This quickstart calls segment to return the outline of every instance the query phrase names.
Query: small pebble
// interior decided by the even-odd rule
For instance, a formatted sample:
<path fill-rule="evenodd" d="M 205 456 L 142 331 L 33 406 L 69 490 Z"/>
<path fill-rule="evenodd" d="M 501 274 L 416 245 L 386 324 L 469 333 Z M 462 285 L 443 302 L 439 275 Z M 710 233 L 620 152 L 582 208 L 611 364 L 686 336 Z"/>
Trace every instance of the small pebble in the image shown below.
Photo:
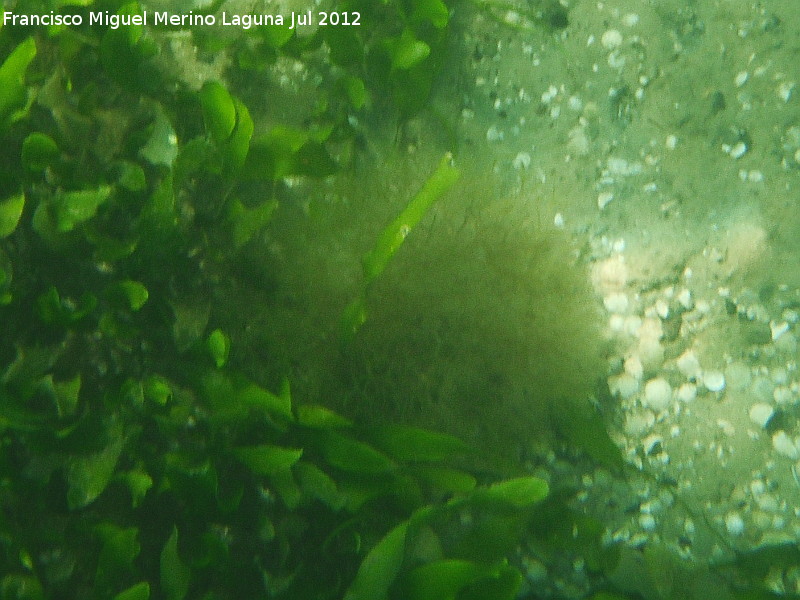
<path fill-rule="evenodd" d="M 639 518 L 639 523 L 642 528 L 646 531 L 653 531 L 656 527 L 656 521 L 652 514 L 641 514 Z"/>
<path fill-rule="evenodd" d="M 488 128 L 486 135 L 487 142 L 493 142 L 502 141 L 504 138 L 504 133 L 495 126 L 492 126 Z"/>
<path fill-rule="evenodd" d="M 688 379 L 696 379 L 700 377 L 702 370 L 698 358 L 692 350 L 688 350 L 679 356 L 676 362 L 679 371 Z"/>
<path fill-rule="evenodd" d="M 598 209 L 602 210 L 612 201 L 614 197 L 613 193 L 609 192 L 603 192 L 598 195 L 597 200 Z"/>
<path fill-rule="evenodd" d="M 639 390 L 639 383 L 637 379 L 626 373 L 624 373 L 618 376 L 610 378 L 608 382 L 611 393 L 618 396 L 624 400 L 629 398 L 636 394 Z"/>
<path fill-rule="evenodd" d="M 617 30 L 611 29 L 604 32 L 601 38 L 601 42 L 602 46 L 608 50 L 612 50 L 618 48 L 622 43 L 623 39 L 622 34 Z"/>
<path fill-rule="evenodd" d="M 752 405 L 748 413 L 751 421 L 760 427 L 764 429 L 774 414 L 774 410 L 770 405 L 763 403 L 757 403 Z"/>
<path fill-rule="evenodd" d="M 660 412 L 666 410 L 669 406 L 672 399 L 672 389 L 668 382 L 661 378 L 656 378 L 647 382 L 644 393 L 643 404 L 647 407 L 655 411 Z"/>
<path fill-rule="evenodd" d="M 691 293 L 688 289 L 684 288 L 678 293 L 677 299 L 678 301 L 684 309 L 689 310 L 693 308 L 694 304 Z"/>
<path fill-rule="evenodd" d="M 636 379 L 641 379 L 643 375 L 643 366 L 640 359 L 637 355 L 632 355 L 625 359 L 623 367 L 625 372 L 631 376 Z"/>
<path fill-rule="evenodd" d="M 652 434 L 642 440 L 642 447 L 646 455 L 651 455 L 658 446 L 663 444 L 663 439 L 660 435 Z"/>
<path fill-rule="evenodd" d="M 666 147 L 671 150 L 674 150 L 677 146 L 678 141 L 676 136 L 673 134 L 671 134 L 666 137 L 665 144 Z"/>
<path fill-rule="evenodd" d="M 614 292 L 604 297 L 603 302 L 606 309 L 608 312 L 619 314 L 627 312 L 629 305 L 629 300 L 627 295 L 622 292 Z"/>
<path fill-rule="evenodd" d="M 787 434 L 783 431 L 779 431 L 772 436 L 772 445 L 776 452 L 780 455 L 791 459 L 796 460 L 800 455 L 795 444 Z"/>
<path fill-rule="evenodd" d="M 725 523 L 726 529 L 730 535 L 741 535 L 744 530 L 744 523 L 742 517 L 736 512 L 731 511 L 727 514 L 725 518 Z"/>
<path fill-rule="evenodd" d="M 703 384 L 710 392 L 719 392 L 725 389 L 725 379 L 723 373 L 718 371 L 709 371 L 703 374 Z"/>
<path fill-rule="evenodd" d="M 526 170 L 530 167 L 531 163 L 531 157 L 529 153 L 525 152 L 519 152 L 513 160 L 512 163 L 513 168 L 517 170 Z"/>
<path fill-rule="evenodd" d="M 747 146 L 743 141 L 738 142 L 729 149 L 729 154 L 732 158 L 737 159 L 741 158 L 748 150 Z"/>
<path fill-rule="evenodd" d="M 771 338 L 774 342 L 789 330 L 789 324 L 785 321 L 779 322 L 771 321 L 769 325 L 771 332 Z"/>
<path fill-rule="evenodd" d="M 690 402 L 696 399 L 697 389 L 695 385 L 691 383 L 683 383 L 679 388 L 677 392 L 677 398 L 684 402 Z"/>
<path fill-rule="evenodd" d="M 631 413 L 627 413 L 624 428 L 626 434 L 632 436 L 639 436 L 647 432 L 655 423 L 655 415 L 650 411 L 640 411 L 642 412 Z"/>

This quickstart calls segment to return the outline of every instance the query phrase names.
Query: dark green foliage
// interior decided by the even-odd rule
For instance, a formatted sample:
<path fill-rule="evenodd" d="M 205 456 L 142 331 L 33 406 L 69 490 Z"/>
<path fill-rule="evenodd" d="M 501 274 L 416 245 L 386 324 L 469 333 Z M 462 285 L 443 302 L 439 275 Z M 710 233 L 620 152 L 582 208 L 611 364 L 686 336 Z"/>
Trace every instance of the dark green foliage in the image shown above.
<path fill-rule="evenodd" d="M 339 169 L 326 147 L 333 128 L 277 126 L 251 142 L 254 124 L 244 103 L 220 83 L 209 82 L 197 93 L 164 94 L 167 80 L 149 80 L 158 48 L 145 28 L 97 29 L 76 40 L 67 29 L 40 44 L 70 42 L 70 53 L 44 52 L 39 63 L 33 38 L 18 45 L 0 73 L 8 83 L 0 107 L 8 130 L 3 152 L 10 168 L 0 204 L 4 289 L 0 438 L 3 444 L 0 537 L 0 598 L 166 599 L 207 598 L 434 597 L 424 582 L 425 566 L 443 575 L 448 593 L 510 599 L 521 582 L 520 572 L 501 558 L 519 539 L 521 528 L 499 528 L 497 555 L 474 553 L 469 525 L 460 524 L 457 514 L 497 510 L 520 522 L 547 492 L 545 483 L 528 478 L 483 487 L 455 462 L 470 449 L 454 437 L 421 429 L 388 425 L 365 429 L 321 405 L 294 406 L 287 382 L 276 393 L 227 367 L 235 358 L 235 343 L 224 329 L 216 326 L 208 286 L 265 227 L 276 207 L 275 188 L 284 176 L 327 176 Z M 426 61 L 432 50 L 408 27 L 380 46 L 396 71 L 410 71 Z M 354 105 L 364 106 L 368 93 L 358 77 L 349 76 L 344 92 Z M 422 7 L 414 23 L 447 21 L 439 6 Z M 266 182 L 267 198 L 250 198 L 241 181 Z M 398 246 L 377 247 L 384 264 Z M 136 3 L 117 7 L 120 13 L 137 14 Z M 103 68 L 86 78 L 87 61 Z M 277 50 L 289 41 L 265 37 Z M 418 554 L 423 540 L 437 552 Z M 25 113 L 26 98 L 37 110 Z M 441 191 L 422 197 L 429 204 Z"/>

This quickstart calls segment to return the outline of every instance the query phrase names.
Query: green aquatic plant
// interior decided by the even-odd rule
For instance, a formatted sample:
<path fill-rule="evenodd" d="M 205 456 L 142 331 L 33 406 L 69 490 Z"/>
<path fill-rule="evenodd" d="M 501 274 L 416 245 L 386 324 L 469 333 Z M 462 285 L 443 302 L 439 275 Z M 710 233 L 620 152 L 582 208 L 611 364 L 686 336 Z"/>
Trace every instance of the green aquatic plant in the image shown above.
<path fill-rule="evenodd" d="M 236 340 L 214 322 L 214 311 L 204 292 L 205 280 L 224 270 L 269 222 L 276 205 L 275 183 L 289 175 L 319 176 L 333 171 L 322 134 L 280 126 L 257 138 L 247 106 L 221 83 L 207 83 L 199 92 L 152 96 L 147 80 L 153 50 L 147 30 L 91 31 L 77 39 L 66 28 L 21 46 L 28 58 L 3 62 L 15 67 L 13 101 L 7 102 L 1 216 L 5 304 L 1 317 L 0 437 L 1 441 L 0 598 L 169 599 L 243 597 L 295 598 L 399 596 L 424 600 L 442 592 L 467 598 L 491 590 L 496 598 L 512 600 L 522 573 L 502 557 L 513 550 L 522 528 L 508 527 L 497 532 L 497 552 L 488 557 L 476 551 L 469 526 L 459 522 L 465 511 L 522 524 L 547 492 L 546 483 L 533 477 L 481 482 L 456 462 L 471 449 L 455 437 L 405 425 L 361 427 L 326 407 L 294 403 L 287 383 L 275 394 L 236 370 Z M 42 52 L 37 63 L 31 47 L 70 42 L 71 53 Z M 252 201 L 243 182 L 265 182 L 266 199 Z M 378 246 L 384 263 L 398 247 L 393 242 Z M 426 207 L 411 207 L 406 226 L 419 219 Z M 90 77 L 80 70 L 86 61 L 103 66 Z M 443 578 L 437 589 L 425 583 L 432 571 Z M 430 204 L 441 191 L 429 191 L 419 197 Z M 18 114 L 24 98 L 34 110 Z"/>
<path fill-rule="evenodd" d="M 428 212 L 434 202 L 444 194 L 456 183 L 460 174 L 453 164 L 453 157 L 449 154 L 444 156 L 433 174 L 427 179 L 422 188 L 409 202 L 396 218 L 380 233 L 373 248 L 363 257 L 362 262 L 364 280 L 362 293 L 345 308 L 341 322 L 341 339 L 346 343 L 350 341 L 367 319 L 366 295 L 370 284 L 379 277 L 412 230 Z"/>

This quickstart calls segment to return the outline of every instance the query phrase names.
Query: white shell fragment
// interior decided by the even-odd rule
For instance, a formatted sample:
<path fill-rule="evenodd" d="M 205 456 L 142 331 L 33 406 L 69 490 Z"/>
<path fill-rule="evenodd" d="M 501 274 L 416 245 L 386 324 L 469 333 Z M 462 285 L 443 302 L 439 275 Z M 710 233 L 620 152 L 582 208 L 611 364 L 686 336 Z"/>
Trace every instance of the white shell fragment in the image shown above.
<path fill-rule="evenodd" d="M 598 209 L 602 210 L 612 201 L 614 197 L 613 193 L 609 192 L 603 192 L 598 195 L 597 200 Z"/>
<path fill-rule="evenodd" d="M 771 321 L 770 324 L 771 335 L 773 342 L 779 338 L 789 330 L 789 324 L 785 321 L 779 322 Z"/>
<path fill-rule="evenodd" d="M 783 431 L 779 431 L 772 436 L 772 443 L 773 447 L 778 454 L 785 457 L 796 460 L 800 455 L 796 446 L 792 439 Z"/>
<path fill-rule="evenodd" d="M 622 44 L 623 40 L 622 34 L 617 30 L 612 29 L 605 31 L 602 35 L 601 40 L 601 44 L 604 48 L 608 50 L 612 50 L 618 48 Z"/>
<path fill-rule="evenodd" d="M 683 308 L 687 310 L 691 310 L 694 305 L 693 299 L 690 290 L 684 288 L 677 294 L 677 299 Z"/>
<path fill-rule="evenodd" d="M 623 366 L 625 372 L 636 379 L 641 379 L 643 375 L 643 366 L 638 356 L 636 355 L 632 355 L 625 359 Z"/>
<path fill-rule="evenodd" d="M 643 412 L 630 413 L 626 415 L 625 426 L 624 424 L 625 433 L 630 436 L 640 436 L 647 432 L 655 423 L 655 417 L 651 411 L 641 411 Z"/>
<path fill-rule="evenodd" d="M 721 392 L 725 387 L 725 378 L 722 372 L 718 371 L 709 371 L 704 373 L 703 378 L 703 384 L 710 392 Z"/>
<path fill-rule="evenodd" d="M 627 312 L 629 305 L 629 300 L 627 295 L 622 292 L 614 292 L 604 297 L 603 301 L 605 307 L 608 312 L 618 314 Z"/>
<path fill-rule="evenodd" d="M 761 428 L 765 428 L 774 413 L 774 409 L 770 405 L 763 403 L 757 403 L 752 405 L 748 413 L 750 420 Z"/>
<path fill-rule="evenodd" d="M 641 514 L 639 518 L 639 524 L 643 530 L 647 531 L 651 531 L 655 530 L 657 524 L 655 518 L 650 514 Z"/>
<path fill-rule="evenodd" d="M 668 382 L 661 378 L 656 378 L 647 382 L 645 386 L 644 396 L 642 401 L 645 406 L 655 411 L 660 412 L 666 410 L 669 406 L 672 399 L 672 389 Z"/>
<path fill-rule="evenodd" d="M 677 398 L 683 402 L 691 402 L 696 399 L 697 393 L 697 389 L 695 384 L 689 383 L 683 383 L 677 391 Z"/>
<path fill-rule="evenodd" d="M 639 391 L 639 381 L 628 373 L 624 373 L 618 376 L 610 378 L 608 382 L 611 393 L 618 396 L 623 400 L 631 397 Z"/>
<path fill-rule="evenodd" d="M 744 523 L 742 517 L 736 512 L 731 511 L 727 514 L 725 518 L 725 524 L 727 532 L 731 535 L 741 535 L 744 531 Z"/>
<path fill-rule="evenodd" d="M 700 377 L 702 370 L 698 358 L 692 350 L 687 350 L 677 359 L 676 363 L 679 370 L 687 379 L 695 379 Z"/>
<path fill-rule="evenodd" d="M 513 160 L 512 163 L 513 168 L 517 170 L 526 170 L 530 167 L 531 163 L 531 157 L 529 153 L 525 152 L 519 152 Z"/>
<path fill-rule="evenodd" d="M 647 456 L 652 453 L 658 444 L 663 444 L 663 438 L 656 434 L 652 434 L 645 437 L 642 441 L 642 448 Z"/>

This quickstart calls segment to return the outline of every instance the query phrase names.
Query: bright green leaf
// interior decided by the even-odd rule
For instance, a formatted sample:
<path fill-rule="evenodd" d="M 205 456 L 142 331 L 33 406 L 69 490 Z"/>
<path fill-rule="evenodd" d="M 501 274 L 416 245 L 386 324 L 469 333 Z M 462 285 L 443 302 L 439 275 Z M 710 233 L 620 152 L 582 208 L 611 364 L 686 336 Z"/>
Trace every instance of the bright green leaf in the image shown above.
<path fill-rule="evenodd" d="M 57 325 L 68 326 L 78 322 L 92 312 L 97 307 L 97 298 L 89 292 L 84 293 L 78 300 L 70 299 L 62 299 L 57 289 L 52 285 L 48 290 L 37 298 L 37 307 L 41 320 L 50 325 Z"/>
<path fill-rule="evenodd" d="M 260 179 L 275 180 L 293 174 L 296 167 L 296 153 L 309 141 L 309 132 L 299 129 L 280 125 L 275 127 L 268 133 L 253 140 L 250 146 L 244 169 L 245 176 L 251 179 Z"/>
<path fill-rule="evenodd" d="M 215 329 L 207 339 L 207 348 L 217 368 L 222 368 L 227 362 L 231 344 L 230 338 L 220 329 Z"/>
<path fill-rule="evenodd" d="M 214 141 L 219 145 L 227 141 L 233 131 L 237 121 L 237 110 L 233 98 L 225 88 L 219 82 L 211 81 L 206 83 L 200 91 L 199 96 L 206 127 Z"/>
<path fill-rule="evenodd" d="M 291 39 L 294 34 L 294 30 L 285 25 L 266 25 L 258 29 L 267 45 L 273 49 L 277 49 L 283 46 Z"/>
<path fill-rule="evenodd" d="M 407 70 L 419 64 L 429 56 L 431 49 L 429 45 L 423 41 L 416 38 L 413 32 L 408 28 L 403 31 L 399 37 L 390 41 L 390 52 L 392 63 L 392 69 Z"/>
<path fill-rule="evenodd" d="M 446 434 L 408 426 L 388 425 L 376 429 L 371 435 L 371 439 L 376 446 L 397 460 L 411 462 L 415 461 L 438 462 L 455 456 L 462 455 L 470 449 L 468 445 L 456 437 Z"/>
<path fill-rule="evenodd" d="M 77 410 L 80 388 L 81 388 L 81 376 L 79 372 L 73 379 L 60 382 L 53 383 L 59 419 L 74 416 Z"/>
<path fill-rule="evenodd" d="M 350 343 L 359 329 L 363 326 L 367 319 L 368 315 L 365 299 L 363 295 L 357 298 L 345 307 L 340 323 L 340 336 L 342 341 L 346 344 Z M 371 269 L 379 267 L 382 271 L 386 264 L 381 266 L 370 264 L 369 268 Z M 364 263 L 364 270 L 368 268 L 366 264 L 368 259 L 365 256 Z M 372 263 L 373 259 L 369 259 Z M 386 261 L 388 264 L 388 257 Z"/>
<path fill-rule="evenodd" d="M 96 454 L 74 458 L 69 461 L 66 477 L 68 486 L 67 495 L 68 506 L 72 510 L 85 507 L 90 504 L 105 490 L 113 475 L 120 455 L 124 445 L 124 439 L 118 428 L 112 432 L 114 437 L 107 447 Z"/>
<path fill-rule="evenodd" d="M 300 487 L 306 494 L 321 501 L 333 510 L 339 510 L 344 505 L 345 499 L 339 492 L 335 481 L 326 473 L 311 463 L 303 461 L 299 461 L 292 467 Z"/>
<path fill-rule="evenodd" d="M 109 199 L 111 192 L 111 186 L 101 186 L 95 189 L 65 192 L 56 195 L 54 200 L 55 210 L 55 222 L 59 232 L 70 232 L 78 225 L 92 218 L 96 213 L 99 207 Z"/>
<path fill-rule="evenodd" d="M 55 141 L 49 136 L 43 133 L 35 132 L 28 135 L 23 142 L 21 154 L 22 164 L 28 169 L 32 171 L 42 171 L 48 167 L 59 154 L 59 150 Z"/>
<path fill-rule="evenodd" d="M 289 420 L 293 419 L 291 408 L 291 397 L 289 393 L 274 394 L 240 376 L 232 377 L 219 371 L 209 371 L 203 379 L 203 393 L 211 405 L 215 413 L 227 416 L 245 416 L 251 410 L 262 410 L 268 413 Z"/>
<path fill-rule="evenodd" d="M 178 141 L 175 131 L 166 115 L 164 113 L 163 109 L 159 108 L 156 115 L 152 128 L 152 132 L 147 142 L 139 151 L 139 155 L 153 165 L 158 165 L 168 167 L 172 166 L 173 162 L 178 155 L 179 150 Z"/>
<path fill-rule="evenodd" d="M 178 528 L 173 526 L 173 531 L 163 548 L 160 557 L 160 577 L 161 587 L 164 592 L 166 600 L 183 600 L 188 590 L 191 570 L 181 559 L 178 552 Z"/>
<path fill-rule="evenodd" d="M 146 287 L 139 282 L 131 280 L 123 280 L 112 285 L 109 289 L 108 293 L 109 297 L 116 301 L 122 306 L 135 312 L 141 309 L 143 305 L 147 302 L 149 295 Z"/>
<path fill-rule="evenodd" d="M 360 110 L 365 104 L 368 96 L 365 84 L 362 79 L 355 77 L 346 77 L 343 84 L 350 103 L 355 110 Z"/>
<path fill-rule="evenodd" d="M 442 29 L 447 26 L 449 19 L 449 12 L 447 7 L 442 0 L 414 0 L 413 5 L 414 7 L 412 15 L 412 20 L 419 22 L 429 21 L 436 29 Z"/>
<path fill-rule="evenodd" d="M 390 531 L 367 555 L 361 564 L 354 580 L 344 596 L 344 600 L 385 600 L 388 596 L 388 591 L 399 573 L 404 557 L 408 522 L 403 522 Z"/>
<path fill-rule="evenodd" d="M 121 161 L 117 167 L 117 181 L 122 188 L 132 192 L 139 192 L 145 190 L 147 185 L 145 172 L 140 165 L 130 161 Z"/>
<path fill-rule="evenodd" d="M 303 449 L 286 448 L 266 444 L 256 446 L 233 448 L 234 456 L 256 475 L 273 475 L 283 471 L 287 471 L 299 460 L 303 453 Z"/>
<path fill-rule="evenodd" d="M 150 586 L 148 582 L 142 581 L 115 595 L 113 600 L 149 600 L 150 594 Z"/>
<path fill-rule="evenodd" d="M 543 480 L 532 476 L 509 479 L 495 483 L 486 488 L 482 488 L 478 493 L 479 498 L 488 502 L 508 505 L 515 508 L 523 508 L 534 504 L 546 498 L 549 493 L 549 485 Z"/>
<path fill-rule="evenodd" d="M 394 466 L 391 460 L 384 454 L 365 443 L 329 430 L 320 439 L 320 448 L 325 458 L 330 465 L 345 471 L 370 475 L 374 475 L 390 471 Z"/>
<path fill-rule="evenodd" d="M 303 491 L 300 487 L 295 479 L 292 471 L 288 469 L 281 469 L 268 476 L 269 486 L 277 493 L 288 509 L 295 510 L 299 505 L 303 497 Z"/>
<path fill-rule="evenodd" d="M 254 131 L 254 124 L 247 108 L 239 99 L 234 97 L 233 100 L 236 112 L 236 124 L 225 147 L 225 153 L 229 169 L 238 169 L 244 164 L 249 151 L 251 139 Z"/>
<path fill-rule="evenodd" d="M 278 206 L 278 202 L 274 200 L 268 200 L 253 208 L 246 208 L 239 200 L 235 200 L 231 203 L 228 215 L 228 220 L 232 228 L 233 245 L 238 250 L 247 243 L 260 231 L 269 223 L 275 210 Z"/>
<path fill-rule="evenodd" d="M 15 47 L 0 67 L 0 129 L 6 124 L 14 111 L 21 108 L 25 104 L 27 92 L 25 84 L 25 74 L 28 66 L 36 55 L 37 51 L 34 38 L 30 37 Z"/>
<path fill-rule="evenodd" d="M 14 574 L 4 575 L 0 582 L 0 599 L 5 600 L 45 600 L 44 591 L 41 584 L 37 578 L 31 575 Z"/>
<path fill-rule="evenodd" d="M 94 593 L 99 597 L 110 597 L 110 593 L 118 587 L 120 580 L 124 580 L 134 572 L 134 566 L 133 562 L 140 552 L 140 546 L 137 538 L 139 532 L 137 527 L 123 528 L 111 523 L 103 523 L 96 527 L 102 543 L 97 562 Z"/>
<path fill-rule="evenodd" d="M 139 282 L 130 280 L 126 280 L 119 283 L 124 294 L 128 301 L 129 307 L 134 311 L 138 311 L 147 302 L 149 295 L 147 288 Z"/>
<path fill-rule="evenodd" d="M 158 376 L 150 376 L 142 382 L 143 395 L 145 399 L 159 406 L 164 406 L 172 399 L 172 390 L 168 381 L 162 377 Z"/>
<path fill-rule="evenodd" d="M 6 237 L 15 231 L 20 219 L 25 205 L 25 196 L 22 192 L 4 200 L 0 201 L 0 239 Z"/>
<path fill-rule="evenodd" d="M 488 575 L 496 569 L 465 560 L 451 559 L 444 559 L 422 565 L 411 571 L 406 578 L 407 592 L 406 599 L 411 600 L 455 600 L 457 594 L 462 588 L 480 578 Z"/>
<path fill-rule="evenodd" d="M 471 584 L 458 595 L 458 600 L 514 600 L 519 597 L 518 593 L 524 578 L 518 569 L 504 564 L 494 573 L 487 577 L 479 579 Z"/>
<path fill-rule="evenodd" d="M 624 460 L 621 450 L 611 439 L 606 429 L 604 421 L 594 407 L 586 402 L 568 401 L 566 406 L 552 412 L 552 420 L 556 430 L 575 447 L 585 452 L 594 460 L 616 472 L 621 472 L 624 467 Z"/>
<path fill-rule="evenodd" d="M 370 282 L 382 273 L 391 258 L 402 244 L 407 236 L 423 217 L 433 203 L 455 184 L 461 174 L 452 164 L 452 157 L 448 154 L 443 157 L 436 170 L 396 219 L 383 230 L 378 238 L 375 247 L 363 258 L 363 265 L 366 282 Z"/>
<path fill-rule="evenodd" d="M 265 410 L 291 419 L 292 418 L 291 407 L 291 400 L 290 396 L 284 393 L 276 395 L 254 384 L 248 384 L 239 390 L 238 398 L 244 405 Z"/>
<path fill-rule="evenodd" d="M 141 503 L 147 492 L 153 485 L 153 480 L 148 473 L 138 468 L 137 470 L 129 471 L 120 476 L 129 489 L 131 495 L 132 507 L 137 508 Z"/>
<path fill-rule="evenodd" d="M 344 428 L 353 426 L 351 421 L 329 409 L 320 405 L 302 405 L 297 408 L 297 414 L 298 424 L 315 429 L 325 429 Z"/>
<path fill-rule="evenodd" d="M 467 472 L 451 468 L 429 465 L 422 465 L 414 468 L 414 472 L 418 477 L 437 489 L 456 494 L 465 494 L 473 490 L 477 486 L 477 481 L 475 477 Z"/>

